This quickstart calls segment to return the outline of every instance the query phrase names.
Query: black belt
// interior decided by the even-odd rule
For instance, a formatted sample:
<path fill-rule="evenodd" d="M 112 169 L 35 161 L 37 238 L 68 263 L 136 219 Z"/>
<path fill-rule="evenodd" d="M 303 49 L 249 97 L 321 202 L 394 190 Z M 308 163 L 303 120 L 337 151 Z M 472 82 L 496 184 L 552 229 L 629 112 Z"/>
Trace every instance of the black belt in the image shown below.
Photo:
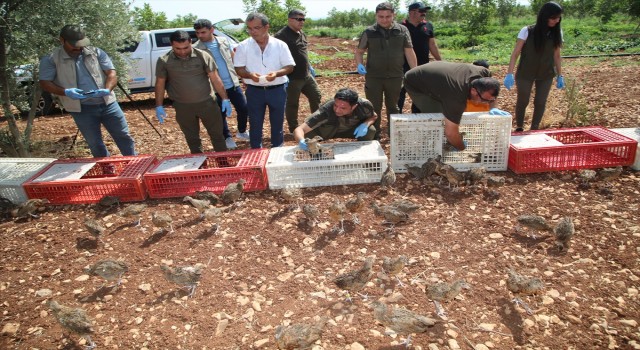
<path fill-rule="evenodd" d="M 268 90 L 282 87 L 282 86 L 286 84 L 282 83 L 284 84 L 273 85 L 263 86 L 258 86 L 250 84 L 247 85 L 250 87 L 251 87 L 263 90 Z"/>

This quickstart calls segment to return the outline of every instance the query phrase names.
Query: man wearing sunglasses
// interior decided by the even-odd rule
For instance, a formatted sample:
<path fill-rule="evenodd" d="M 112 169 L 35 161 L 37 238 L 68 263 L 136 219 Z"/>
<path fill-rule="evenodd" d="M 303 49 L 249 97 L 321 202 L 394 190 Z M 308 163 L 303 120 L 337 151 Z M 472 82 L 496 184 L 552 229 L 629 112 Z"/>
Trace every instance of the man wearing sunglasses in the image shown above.
<path fill-rule="evenodd" d="M 308 44 L 306 36 L 302 29 L 306 20 L 304 11 L 297 9 L 293 9 L 288 14 L 288 24 L 275 34 L 275 37 L 281 40 L 287 44 L 295 62 L 294 71 L 288 74 L 289 82 L 287 89 L 287 98 L 285 110 L 285 115 L 290 133 L 292 133 L 299 125 L 298 118 L 298 114 L 300 95 L 302 94 L 307 97 L 311 112 L 312 113 L 318 110 L 321 100 L 321 92 L 315 80 L 315 71 L 309 61 L 307 48 Z"/>
<path fill-rule="evenodd" d="M 459 132 L 459 125 L 468 100 L 477 103 L 488 104 L 490 108 L 489 115 L 511 115 L 495 107 L 500 88 L 499 81 L 491 77 L 491 73 L 487 68 L 471 64 L 436 61 L 409 70 L 405 75 L 404 83 L 407 91 L 413 102 L 422 113 L 443 113 L 445 117 L 445 136 L 450 144 L 458 150 L 464 150 L 466 146 Z"/>

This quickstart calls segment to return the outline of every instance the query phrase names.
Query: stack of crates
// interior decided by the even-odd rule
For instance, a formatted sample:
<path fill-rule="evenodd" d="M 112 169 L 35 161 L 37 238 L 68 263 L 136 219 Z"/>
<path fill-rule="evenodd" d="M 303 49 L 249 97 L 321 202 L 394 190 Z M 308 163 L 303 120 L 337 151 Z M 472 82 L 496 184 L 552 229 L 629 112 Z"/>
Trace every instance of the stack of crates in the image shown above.
<path fill-rule="evenodd" d="M 608 129 L 619 134 L 623 135 L 636 141 L 636 142 L 640 142 L 640 128 L 620 128 Z M 636 150 L 634 162 L 630 167 L 635 170 L 640 170 L 640 151 Z"/>
<path fill-rule="evenodd" d="M 0 158 L 0 196 L 8 199 L 15 204 L 20 204 L 26 201 L 28 197 L 22 185 L 26 181 L 45 167 L 56 160 L 55 158 Z"/>
<path fill-rule="evenodd" d="M 600 127 L 581 127 L 579 128 L 555 129 L 537 130 L 513 134 L 514 141 L 525 137 L 544 137 L 544 144 L 537 145 L 529 143 L 524 145 L 512 144 L 509 151 L 509 169 L 518 174 L 527 173 L 595 168 L 632 165 L 634 161 L 638 142 L 630 138 L 607 129 Z"/>
<path fill-rule="evenodd" d="M 80 159 L 57 160 L 51 163 L 25 182 L 23 186 L 29 198 L 47 198 L 51 204 L 83 204 L 96 203 L 106 196 L 114 196 L 119 198 L 121 202 L 140 201 L 146 199 L 147 193 L 143 181 L 143 174 L 158 161 L 155 156 L 147 155 L 129 156 Z"/>
<path fill-rule="evenodd" d="M 243 179 L 245 180 L 244 191 L 257 191 L 266 189 L 268 185 L 265 167 L 269 153 L 268 149 L 242 150 L 171 156 L 164 158 L 144 175 L 144 179 L 150 198 L 159 198 L 180 197 L 188 195 L 193 195 L 195 191 L 209 191 L 219 194 L 223 191 L 227 184 Z"/>
<path fill-rule="evenodd" d="M 379 182 L 383 173 L 386 169 L 388 160 L 378 141 L 363 141 L 359 142 L 327 143 L 321 146 L 331 149 L 332 158 L 301 159 L 295 155 L 305 153 L 296 146 L 278 147 L 272 148 L 266 166 L 270 189 L 330 186 L 341 185 L 371 183 Z"/>
<path fill-rule="evenodd" d="M 444 115 L 440 113 L 432 113 L 428 114 L 399 114 L 391 115 L 391 163 L 395 172 L 404 174 L 407 170 L 405 165 L 420 166 L 429 159 L 440 155 L 444 163 L 448 164 L 461 171 L 466 171 L 474 168 L 483 167 L 488 171 L 507 171 L 508 156 L 511 128 L 511 116 L 504 116 L 490 115 L 486 113 L 464 113 L 460 125 L 460 132 L 464 134 L 463 138 L 467 143 L 467 148 L 463 151 L 455 151 L 446 147 L 447 142 L 444 132 Z"/>

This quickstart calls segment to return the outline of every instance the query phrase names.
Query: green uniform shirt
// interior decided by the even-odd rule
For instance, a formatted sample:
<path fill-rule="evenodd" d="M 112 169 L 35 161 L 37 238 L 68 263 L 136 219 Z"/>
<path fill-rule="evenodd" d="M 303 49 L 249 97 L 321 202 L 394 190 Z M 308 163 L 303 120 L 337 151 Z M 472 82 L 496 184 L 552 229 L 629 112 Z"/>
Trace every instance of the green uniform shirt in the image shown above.
<path fill-rule="evenodd" d="M 398 78 L 402 77 L 404 72 L 403 68 L 405 56 L 404 49 L 413 47 L 409 31 L 406 27 L 394 22 L 390 29 L 385 29 L 376 24 L 365 29 L 361 35 L 358 48 L 367 50 L 367 57 L 366 62 L 367 76 L 373 78 Z"/>
<path fill-rule="evenodd" d="M 175 101 L 182 103 L 194 103 L 204 101 L 215 96 L 208 74 L 217 69 L 214 59 L 209 55 L 198 49 L 193 48 L 190 57 L 184 59 L 176 57 L 172 49 L 166 54 L 158 58 L 156 69 L 156 77 L 166 78 L 166 89 L 170 98 Z"/>
<path fill-rule="evenodd" d="M 357 106 L 349 116 L 338 117 L 333 110 L 334 100 L 328 102 L 324 104 L 304 122 L 312 129 L 314 129 L 322 125 L 333 125 L 337 127 L 336 133 L 352 130 L 366 120 L 372 117 L 374 114 L 373 106 L 370 101 L 362 98 L 359 98 L 357 102 Z"/>
<path fill-rule="evenodd" d="M 490 72 L 487 68 L 464 63 L 456 63 L 440 61 L 435 61 L 414 68 L 408 71 L 405 76 L 405 84 L 410 85 L 412 89 L 428 95 L 442 104 L 443 113 L 446 118 L 455 123 L 459 124 L 466 106 L 472 81 L 479 78 L 492 76 Z"/>

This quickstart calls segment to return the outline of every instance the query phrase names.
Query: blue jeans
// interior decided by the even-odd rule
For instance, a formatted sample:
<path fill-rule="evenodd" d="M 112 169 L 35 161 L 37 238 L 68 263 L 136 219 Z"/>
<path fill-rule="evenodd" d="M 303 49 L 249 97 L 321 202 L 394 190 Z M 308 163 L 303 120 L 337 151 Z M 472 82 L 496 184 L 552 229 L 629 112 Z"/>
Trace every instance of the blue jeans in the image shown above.
<path fill-rule="evenodd" d="M 248 111 L 247 102 L 244 94 L 240 86 L 236 86 L 225 90 L 231 103 L 236 111 L 237 119 L 237 126 L 238 132 L 242 133 L 246 132 L 248 117 Z M 228 126 L 227 121 L 225 116 L 223 114 L 223 135 L 225 139 L 231 136 Z M 221 109 L 222 100 L 220 96 L 216 93 L 217 103 Z"/>
<path fill-rule="evenodd" d="M 109 153 L 102 138 L 101 125 L 108 131 L 123 156 L 129 156 L 136 155 L 134 147 L 134 139 L 130 136 L 128 125 L 125 116 L 117 102 L 114 102 L 108 105 L 103 104 L 95 105 L 81 105 L 81 112 L 70 112 L 78 128 L 87 142 L 93 157 L 108 157 Z"/>
<path fill-rule="evenodd" d="M 285 106 L 287 95 L 286 93 L 287 85 L 286 83 L 279 86 L 269 89 L 252 85 L 247 85 L 246 96 L 249 115 L 250 133 L 250 142 L 251 148 L 262 148 L 262 143 L 263 127 L 266 108 L 269 107 L 269 119 L 271 127 L 271 143 L 272 147 L 280 147 L 284 142 L 284 135 L 283 130 Z"/>

